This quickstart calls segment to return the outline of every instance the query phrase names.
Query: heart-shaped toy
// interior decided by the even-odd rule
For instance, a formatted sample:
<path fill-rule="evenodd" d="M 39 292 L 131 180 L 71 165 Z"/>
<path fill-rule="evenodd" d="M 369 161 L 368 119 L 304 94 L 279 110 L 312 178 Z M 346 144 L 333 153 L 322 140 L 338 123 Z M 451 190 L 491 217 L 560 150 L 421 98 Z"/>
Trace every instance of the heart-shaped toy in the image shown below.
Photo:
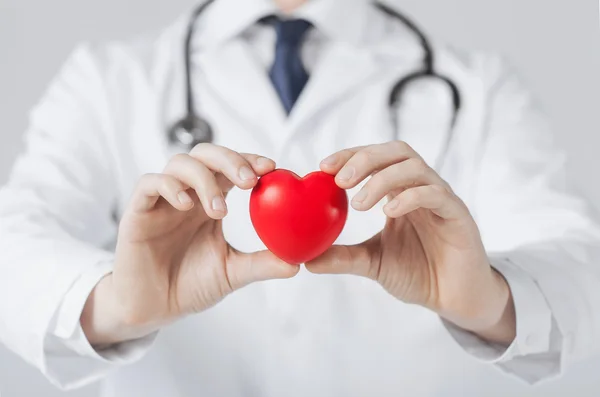
<path fill-rule="evenodd" d="M 348 212 L 348 200 L 346 191 L 337 186 L 333 176 L 322 172 L 313 172 L 302 178 L 288 170 L 278 169 L 261 177 L 251 193 L 250 204 L 250 214 L 253 225 L 258 235 L 269 250 L 281 259 L 290 264 L 298 265 L 314 259 L 326 251 L 335 241 L 344 227 Z"/>

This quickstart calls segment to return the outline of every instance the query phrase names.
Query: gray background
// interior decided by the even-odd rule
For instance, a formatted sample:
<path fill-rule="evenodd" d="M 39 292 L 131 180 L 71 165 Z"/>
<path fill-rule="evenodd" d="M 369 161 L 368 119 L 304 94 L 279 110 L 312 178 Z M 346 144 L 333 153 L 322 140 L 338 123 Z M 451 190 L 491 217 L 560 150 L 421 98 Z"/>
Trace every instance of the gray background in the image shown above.
<path fill-rule="evenodd" d="M 499 51 L 513 63 L 553 117 L 562 142 L 572 154 L 570 173 L 575 186 L 591 197 L 596 208 L 600 209 L 600 186 L 597 182 L 598 158 L 597 150 L 600 146 L 600 79 L 597 72 L 600 68 L 600 45 L 598 1 L 591 0 L 394 0 L 393 4 L 410 12 L 432 34 L 465 48 Z M 5 182 L 10 167 L 21 147 L 21 135 L 26 127 L 28 109 L 33 105 L 76 43 L 82 40 L 102 40 L 123 38 L 162 27 L 195 4 L 195 0 L 113 0 L 93 1 L 63 0 L 0 0 L 0 184 Z M 54 391 L 38 373 L 0 347 L 0 393 L 3 397 L 24 396 L 61 396 L 65 394 Z M 552 382 L 532 390 L 530 396 L 600 396 L 600 359 L 593 359 L 575 367 L 561 380 Z M 71 396 L 90 397 L 95 396 L 95 388 L 91 388 L 66 394 Z"/>

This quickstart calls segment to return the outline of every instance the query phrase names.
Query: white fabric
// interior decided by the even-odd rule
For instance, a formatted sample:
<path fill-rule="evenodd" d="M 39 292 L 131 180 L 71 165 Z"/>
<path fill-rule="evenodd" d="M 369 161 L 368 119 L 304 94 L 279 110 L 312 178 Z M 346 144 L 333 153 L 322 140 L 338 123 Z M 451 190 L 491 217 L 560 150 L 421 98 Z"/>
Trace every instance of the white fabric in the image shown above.
<path fill-rule="evenodd" d="M 149 337 L 95 353 L 78 326 L 81 309 L 94 284 L 110 272 L 116 228 L 113 215 L 119 216 L 137 179 L 146 172 L 159 172 L 175 150 L 166 142 L 166 129 L 183 115 L 184 104 L 182 51 L 187 15 L 156 37 L 95 47 L 84 45 L 75 51 L 32 114 L 27 149 L 17 163 L 7 186 L 0 191 L 0 314 L 0 340 L 64 388 L 75 387 L 105 376 L 104 396 L 296 396 L 487 395 L 474 380 L 488 377 L 500 395 L 510 395 L 526 387 L 488 368 L 493 365 L 530 383 L 556 375 L 568 364 L 599 348 L 595 331 L 600 325 L 599 251 L 600 233 L 583 200 L 566 191 L 563 158 L 543 117 L 513 75 L 497 58 L 479 54 L 462 54 L 436 44 L 437 68 L 460 86 L 464 105 L 441 174 L 465 201 L 476 218 L 493 266 L 508 280 L 515 299 L 518 337 L 508 349 L 490 345 L 438 318 L 434 313 L 398 302 L 370 280 L 347 276 L 316 276 L 303 271 L 291 280 L 258 283 L 235 293 L 215 308 L 184 320 Z M 314 170 L 322 158 L 341 148 L 400 139 L 406 140 L 432 165 L 443 150 L 451 108 L 447 88 L 435 82 L 416 82 L 402 102 L 399 132 L 390 128 L 387 97 L 394 82 L 420 66 L 421 48 L 407 29 L 362 0 L 312 0 L 295 15 L 310 20 L 316 27 L 303 53 L 312 77 L 288 119 L 265 73 L 271 61 L 274 36 L 262 28 L 249 28 L 256 20 L 275 11 L 269 0 L 217 0 L 199 21 L 194 44 L 193 65 L 198 111 L 214 125 L 217 143 L 239 151 L 260 153 L 301 174 Z M 228 198 L 229 214 L 224 223 L 225 236 L 234 247 L 246 251 L 264 248 L 249 223 L 247 192 L 233 191 Z M 384 221 L 380 206 L 367 213 L 352 212 L 338 243 L 358 243 L 380 230 Z"/>
<path fill-rule="evenodd" d="M 275 55 L 274 48 L 276 41 L 276 33 L 271 25 L 258 23 L 251 26 L 241 34 L 242 39 L 247 42 L 250 49 L 261 66 L 268 72 L 273 64 Z M 327 39 L 319 29 L 311 28 L 306 35 L 301 50 L 301 55 L 302 63 L 309 74 L 314 68 L 321 55 L 321 51 L 325 46 Z"/>
<path fill-rule="evenodd" d="M 491 258 L 491 263 L 507 280 L 510 286 L 515 305 L 517 324 L 517 337 L 508 348 L 497 344 L 488 343 L 482 340 L 475 335 L 461 329 L 446 321 L 442 321 L 456 341 L 468 352 L 483 361 L 496 364 L 508 372 L 513 373 L 532 383 L 541 379 L 545 374 L 541 374 L 534 369 L 528 372 L 518 370 L 515 366 L 515 359 L 525 356 L 534 356 L 541 353 L 558 353 L 558 349 L 550 347 L 550 342 L 552 327 L 552 314 L 541 292 L 533 279 L 505 258 Z"/>
<path fill-rule="evenodd" d="M 47 355 L 46 360 L 47 364 L 46 369 L 49 378 L 56 386 L 68 385 L 72 388 L 84 385 L 95 379 L 101 379 L 110 370 L 119 365 L 135 362 L 143 356 L 153 343 L 157 333 L 151 334 L 132 343 L 124 343 L 116 345 L 101 351 L 96 351 L 89 343 L 80 325 L 79 320 L 86 300 L 96 284 L 112 270 L 112 261 L 99 264 L 82 273 L 66 294 L 51 322 L 46 338 L 44 349 Z"/>

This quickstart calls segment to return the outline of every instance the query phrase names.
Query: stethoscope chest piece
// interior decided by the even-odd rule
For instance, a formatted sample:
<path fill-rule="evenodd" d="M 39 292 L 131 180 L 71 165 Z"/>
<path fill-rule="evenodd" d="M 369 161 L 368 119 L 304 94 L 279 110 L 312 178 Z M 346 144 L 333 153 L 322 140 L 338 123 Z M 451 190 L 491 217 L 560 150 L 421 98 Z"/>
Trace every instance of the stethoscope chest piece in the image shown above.
<path fill-rule="evenodd" d="M 188 149 L 188 150 L 201 143 L 210 143 L 213 139 L 213 133 L 212 128 L 208 122 L 194 115 L 189 115 L 175 124 L 174 124 L 169 133 L 169 141 L 173 144 Z"/>

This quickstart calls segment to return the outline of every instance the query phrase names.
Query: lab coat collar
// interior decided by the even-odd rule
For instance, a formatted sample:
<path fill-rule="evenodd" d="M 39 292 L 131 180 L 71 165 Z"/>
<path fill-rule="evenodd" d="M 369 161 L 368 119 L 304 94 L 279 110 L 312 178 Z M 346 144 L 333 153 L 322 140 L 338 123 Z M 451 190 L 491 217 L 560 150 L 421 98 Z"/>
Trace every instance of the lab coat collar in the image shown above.
<path fill-rule="evenodd" d="M 237 36 L 264 16 L 276 14 L 278 9 L 275 3 L 269 0 L 215 0 L 196 21 L 195 30 L 195 34 L 193 40 L 193 51 L 202 51 L 210 49 L 218 49 L 231 39 Z"/>
<path fill-rule="evenodd" d="M 366 0 L 308 0 L 306 4 L 299 8 L 294 14 L 296 17 L 308 20 L 331 39 L 336 41 L 359 45 L 366 44 L 365 40 L 368 36 L 367 33 L 369 29 L 368 18 L 373 9 L 370 1 Z"/>
<path fill-rule="evenodd" d="M 331 39 L 356 45 L 366 45 L 370 40 L 375 40 L 377 31 L 381 29 L 381 26 L 369 24 L 369 17 L 375 11 L 370 1 L 366 0 L 308 0 L 305 4 L 293 12 L 289 17 L 306 19 Z M 199 17 L 195 27 L 196 33 L 194 39 L 193 50 L 197 51 L 220 47 L 226 42 L 240 34 L 263 17 L 270 15 L 282 15 L 280 11 L 273 0 L 217 0 L 206 9 L 205 15 Z"/>
<path fill-rule="evenodd" d="M 386 29 L 390 27 L 386 15 L 367 0 L 311 0 L 295 12 L 299 17 L 306 18 L 318 27 L 323 26 L 324 34 L 341 38 L 326 41 L 328 49 L 319 61 L 308 83 L 289 117 L 285 114 L 262 66 L 258 64 L 240 38 L 240 34 L 259 19 L 278 11 L 272 0 L 216 0 L 207 10 L 207 15 L 199 18 L 198 33 L 195 38 L 205 47 L 200 51 L 195 51 L 194 62 L 198 62 L 198 68 L 211 77 L 210 83 L 233 111 L 244 120 L 247 128 L 252 130 L 254 136 L 270 142 L 276 152 L 288 144 L 319 111 L 329 106 L 361 86 L 377 73 L 389 67 L 410 72 L 412 65 L 420 59 L 420 48 L 408 34 L 389 35 Z M 392 27 L 400 26 L 397 22 Z"/>

